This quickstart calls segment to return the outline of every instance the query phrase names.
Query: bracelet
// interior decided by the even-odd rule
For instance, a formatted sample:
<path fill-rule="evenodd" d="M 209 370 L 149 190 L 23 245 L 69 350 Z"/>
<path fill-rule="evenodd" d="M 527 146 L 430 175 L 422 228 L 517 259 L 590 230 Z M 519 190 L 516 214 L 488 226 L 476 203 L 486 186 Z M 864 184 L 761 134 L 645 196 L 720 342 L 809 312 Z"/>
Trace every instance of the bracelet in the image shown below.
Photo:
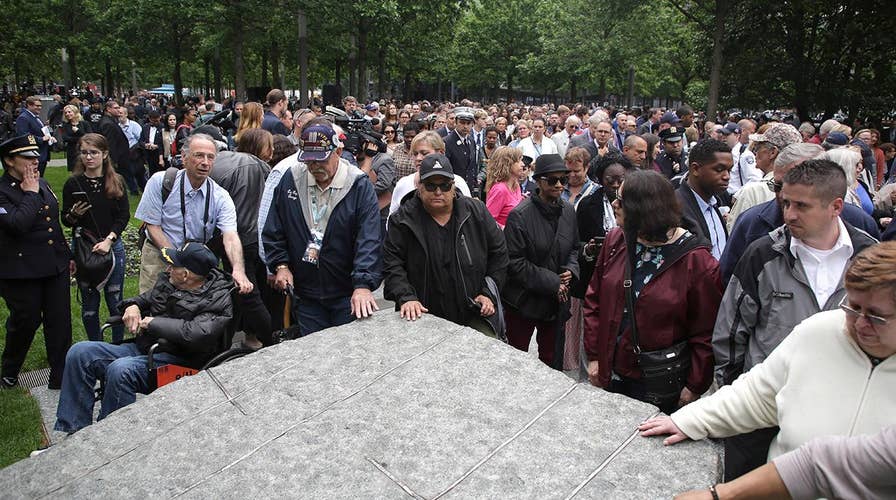
<path fill-rule="evenodd" d="M 713 500 L 720 500 L 719 496 L 716 490 L 717 485 L 713 485 L 709 487 L 709 492 L 711 493 Z"/>

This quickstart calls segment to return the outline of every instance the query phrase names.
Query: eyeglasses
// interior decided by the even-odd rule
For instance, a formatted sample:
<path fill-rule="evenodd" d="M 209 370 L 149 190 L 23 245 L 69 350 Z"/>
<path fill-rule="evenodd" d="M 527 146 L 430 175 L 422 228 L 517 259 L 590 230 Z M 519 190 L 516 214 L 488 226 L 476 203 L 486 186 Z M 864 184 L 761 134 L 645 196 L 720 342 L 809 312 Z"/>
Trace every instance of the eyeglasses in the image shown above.
<path fill-rule="evenodd" d="M 445 193 L 453 189 L 454 185 L 454 181 L 450 181 L 445 183 L 441 183 L 423 182 L 424 187 L 426 191 L 430 192 L 434 192 L 438 189 Z"/>
<path fill-rule="evenodd" d="M 564 185 L 568 183 L 569 177 L 567 176 L 542 176 L 541 179 L 551 186 L 559 183 Z"/>
<path fill-rule="evenodd" d="M 845 312 L 849 316 L 856 319 L 859 317 L 864 317 L 868 322 L 874 326 L 885 326 L 889 323 L 890 319 L 879 316 L 861 312 L 852 308 L 851 306 L 847 305 L 847 296 L 844 296 L 839 305 L 839 308 Z"/>
<path fill-rule="evenodd" d="M 393 130 L 385 130 L 384 133 L 387 134 L 393 134 L 396 132 Z"/>
<path fill-rule="evenodd" d="M 199 160 L 204 159 L 206 159 L 210 161 L 214 161 L 217 155 L 210 153 L 195 152 L 190 155 L 195 159 Z"/>
<path fill-rule="evenodd" d="M 101 151 L 93 150 L 82 150 L 79 152 L 81 156 L 88 157 L 95 157 L 101 155 L 102 153 Z"/>
<path fill-rule="evenodd" d="M 783 181 L 775 181 L 770 179 L 766 181 L 766 186 L 767 184 L 768 189 L 774 193 L 779 193 L 782 189 L 783 185 Z"/>

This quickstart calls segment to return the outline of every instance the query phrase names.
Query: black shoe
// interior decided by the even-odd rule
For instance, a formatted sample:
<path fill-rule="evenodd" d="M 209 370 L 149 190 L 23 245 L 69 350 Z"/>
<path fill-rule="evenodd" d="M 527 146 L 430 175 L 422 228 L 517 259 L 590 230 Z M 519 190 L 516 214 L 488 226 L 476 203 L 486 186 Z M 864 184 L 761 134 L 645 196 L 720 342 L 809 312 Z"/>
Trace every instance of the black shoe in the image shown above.
<path fill-rule="evenodd" d="M 16 387 L 18 384 L 18 377 L 12 376 L 5 376 L 0 379 L 0 386 L 4 389 L 8 389 Z"/>

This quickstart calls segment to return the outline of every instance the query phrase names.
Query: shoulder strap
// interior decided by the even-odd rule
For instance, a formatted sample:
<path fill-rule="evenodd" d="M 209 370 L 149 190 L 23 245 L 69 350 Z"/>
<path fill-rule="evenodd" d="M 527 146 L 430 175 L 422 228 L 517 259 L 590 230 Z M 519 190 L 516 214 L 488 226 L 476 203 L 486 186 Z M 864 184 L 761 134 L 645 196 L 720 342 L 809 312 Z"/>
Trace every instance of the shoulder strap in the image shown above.
<path fill-rule="evenodd" d="M 634 305 L 634 294 L 631 276 L 633 263 L 630 256 L 627 256 L 624 271 L 624 278 L 623 285 L 626 303 L 626 308 L 628 312 L 631 325 L 632 346 L 635 354 L 640 354 L 641 350 L 639 343 L 638 329 L 636 322 Z"/>
<path fill-rule="evenodd" d="M 163 180 L 161 193 L 162 197 L 163 204 L 166 202 L 173 188 L 174 182 L 179 169 L 175 167 L 167 167 Z"/>

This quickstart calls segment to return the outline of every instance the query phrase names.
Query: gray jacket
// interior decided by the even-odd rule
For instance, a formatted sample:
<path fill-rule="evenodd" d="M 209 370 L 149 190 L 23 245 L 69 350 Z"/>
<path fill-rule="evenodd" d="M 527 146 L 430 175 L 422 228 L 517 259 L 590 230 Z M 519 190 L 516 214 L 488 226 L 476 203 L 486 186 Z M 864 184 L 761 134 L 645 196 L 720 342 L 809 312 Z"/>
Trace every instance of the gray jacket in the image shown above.
<path fill-rule="evenodd" d="M 805 319 L 823 310 L 837 308 L 845 293 L 842 283 L 823 305 L 819 305 L 807 279 L 803 266 L 790 251 L 791 236 L 785 225 L 781 226 L 750 245 L 738 263 L 726 289 L 714 328 L 713 341 L 715 360 L 715 377 L 719 384 L 729 384 L 741 374 L 764 360 L 797 325 Z M 844 222 L 853 246 L 853 256 L 878 241 L 865 232 Z"/>
<path fill-rule="evenodd" d="M 251 154 L 227 151 L 220 151 L 208 176 L 226 190 L 233 200 L 237 217 L 238 232 L 241 243 L 245 246 L 256 243 L 258 231 L 257 225 L 259 207 L 266 179 L 270 171 L 270 165 Z"/>

